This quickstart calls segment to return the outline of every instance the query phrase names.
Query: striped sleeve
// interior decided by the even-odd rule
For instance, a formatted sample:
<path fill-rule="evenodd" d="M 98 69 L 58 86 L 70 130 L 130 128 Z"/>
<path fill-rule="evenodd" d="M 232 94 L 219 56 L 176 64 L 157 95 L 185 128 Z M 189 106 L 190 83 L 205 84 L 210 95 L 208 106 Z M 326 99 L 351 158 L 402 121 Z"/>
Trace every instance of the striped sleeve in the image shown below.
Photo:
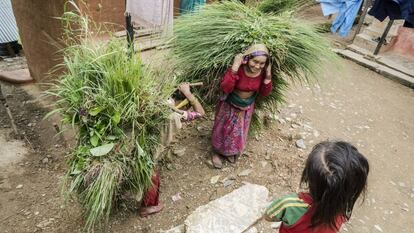
<path fill-rule="evenodd" d="M 272 202 L 266 210 L 266 215 L 274 221 L 281 221 L 288 226 L 295 224 L 307 211 L 309 207 L 309 205 L 299 198 L 297 194 L 290 194 L 276 200 Z"/>

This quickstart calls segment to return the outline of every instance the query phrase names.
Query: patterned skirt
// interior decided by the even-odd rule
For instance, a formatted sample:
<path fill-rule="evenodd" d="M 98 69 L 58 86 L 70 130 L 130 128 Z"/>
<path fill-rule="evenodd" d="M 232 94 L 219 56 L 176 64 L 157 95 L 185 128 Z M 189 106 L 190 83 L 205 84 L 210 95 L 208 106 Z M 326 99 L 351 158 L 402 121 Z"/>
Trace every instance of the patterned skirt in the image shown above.
<path fill-rule="evenodd" d="M 228 156 L 241 155 L 245 147 L 249 129 L 250 123 L 254 109 L 254 103 L 247 108 L 246 110 L 242 110 L 223 100 L 220 100 L 216 107 L 215 118 L 211 139 L 213 148 L 217 153 L 224 156 Z"/>

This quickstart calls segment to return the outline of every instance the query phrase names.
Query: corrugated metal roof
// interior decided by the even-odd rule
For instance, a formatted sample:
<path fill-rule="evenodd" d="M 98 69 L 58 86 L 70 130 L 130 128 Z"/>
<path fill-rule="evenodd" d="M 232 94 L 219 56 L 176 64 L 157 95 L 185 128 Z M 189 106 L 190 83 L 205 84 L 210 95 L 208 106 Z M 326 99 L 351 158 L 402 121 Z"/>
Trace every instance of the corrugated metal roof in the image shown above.
<path fill-rule="evenodd" d="M 18 40 L 18 32 L 16 23 L 12 8 L 11 1 L 12 0 L 0 0 L 0 43 L 6 43 Z"/>

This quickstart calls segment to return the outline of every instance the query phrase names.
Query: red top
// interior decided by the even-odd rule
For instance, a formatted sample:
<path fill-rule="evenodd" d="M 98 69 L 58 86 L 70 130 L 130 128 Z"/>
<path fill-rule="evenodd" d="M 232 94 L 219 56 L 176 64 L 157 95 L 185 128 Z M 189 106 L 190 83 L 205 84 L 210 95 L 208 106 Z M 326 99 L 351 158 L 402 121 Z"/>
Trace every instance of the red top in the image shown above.
<path fill-rule="evenodd" d="M 265 76 L 264 72 L 261 72 L 258 76 L 254 77 L 248 77 L 245 72 L 243 66 L 241 66 L 238 71 L 237 74 L 233 74 L 231 68 L 227 70 L 221 83 L 221 87 L 223 91 L 227 94 L 231 93 L 235 89 L 242 91 L 253 91 L 257 92 L 258 91 L 260 95 L 265 96 L 269 95 L 272 89 L 272 82 L 265 84 L 263 83 Z"/>
<path fill-rule="evenodd" d="M 312 206 L 313 200 L 311 196 L 307 193 L 299 193 L 299 198 L 303 200 L 303 201 L 311 206 L 309 210 L 294 224 L 290 226 L 285 226 L 283 223 L 279 229 L 279 233 L 336 233 L 339 232 L 325 225 L 319 226 L 312 228 L 311 225 L 311 219 L 313 215 L 315 210 Z M 339 229 L 341 225 L 345 222 L 345 218 L 341 217 L 337 217 L 336 222 L 336 224 L 338 228 Z"/>

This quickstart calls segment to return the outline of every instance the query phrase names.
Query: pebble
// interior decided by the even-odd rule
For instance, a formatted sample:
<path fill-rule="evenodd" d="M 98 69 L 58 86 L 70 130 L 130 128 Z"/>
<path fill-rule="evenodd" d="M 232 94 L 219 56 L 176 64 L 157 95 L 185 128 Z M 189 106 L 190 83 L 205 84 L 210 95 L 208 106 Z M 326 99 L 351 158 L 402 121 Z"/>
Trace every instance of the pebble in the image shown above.
<path fill-rule="evenodd" d="M 220 178 L 220 175 L 215 176 L 211 177 L 210 182 L 212 184 L 216 184 Z"/>
<path fill-rule="evenodd" d="M 47 158 L 43 158 L 42 161 L 43 164 L 47 164 L 49 161 L 50 160 L 46 157 Z"/>
<path fill-rule="evenodd" d="M 283 119 L 278 119 L 279 123 L 281 124 L 285 124 L 287 122 Z"/>
<path fill-rule="evenodd" d="M 253 171 L 251 169 L 247 169 L 245 170 L 244 170 L 237 175 L 241 177 L 247 176 Z"/>
<path fill-rule="evenodd" d="M 179 157 L 183 156 L 185 153 L 186 149 L 184 148 L 180 149 L 175 149 L 173 152 L 173 154 Z"/>
<path fill-rule="evenodd" d="M 406 187 L 404 183 L 403 182 L 399 182 L 398 185 L 401 187 Z"/>
<path fill-rule="evenodd" d="M 376 229 L 381 232 L 383 232 L 382 228 L 378 225 L 374 225 L 375 229 Z"/>
<path fill-rule="evenodd" d="M 228 180 L 224 181 L 224 182 L 223 186 L 226 187 L 231 186 L 234 182 L 234 180 Z"/>
<path fill-rule="evenodd" d="M 317 138 L 318 137 L 320 136 L 320 133 L 316 130 L 313 131 L 313 136 Z"/>
<path fill-rule="evenodd" d="M 298 148 L 302 149 L 306 149 L 306 147 L 305 143 L 303 139 L 300 139 L 295 142 L 295 143 Z"/>
<path fill-rule="evenodd" d="M 45 220 L 36 225 L 36 227 L 43 229 L 50 225 L 54 220 L 54 218 L 49 218 L 51 219 Z"/>
<path fill-rule="evenodd" d="M 178 194 L 174 195 L 171 197 L 173 202 L 175 202 L 182 199 L 182 196 L 181 198 L 180 193 L 176 193 Z"/>
<path fill-rule="evenodd" d="M 22 189 L 24 187 L 22 186 L 24 185 L 20 184 L 16 186 L 16 189 Z"/>
<path fill-rule="evenodd" d="M 278 164 L 277 160 L 274 160 L 272 163 L 272 164 L 274 168 L 278 168 Z"/>
<path fill-rule="evenodd" d="M 39 213 L 37 210 L 35 213 L 34 211 L 34 215 L 37 215 L 35 216 L 39 215 Z"/>
<path fill-rule="evenodd" d="M 292 123 L 291 126 L 291 128 L 295 129 L 299 127 L 299 125 L 294 123 Z"/>

